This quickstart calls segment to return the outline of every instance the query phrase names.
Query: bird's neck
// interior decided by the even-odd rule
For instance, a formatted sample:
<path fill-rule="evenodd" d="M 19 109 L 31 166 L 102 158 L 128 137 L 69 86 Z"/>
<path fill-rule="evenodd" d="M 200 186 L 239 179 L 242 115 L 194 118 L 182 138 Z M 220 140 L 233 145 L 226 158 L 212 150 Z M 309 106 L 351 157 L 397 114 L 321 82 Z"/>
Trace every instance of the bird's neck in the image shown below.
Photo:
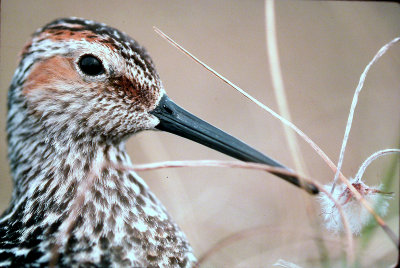
<path fill-rule="evenodd" d="M 39 196 L 42 198 L 56 197 L 57 200 L 67 200 L 72 197 L 76 196 L 78 188 L 82 188 L 81 186 L 90 182 L 90 188 L 108 185 L 117 176 L 120 183 L 126 183 L 128 175 L 132 173 L 124 168 L 130 167 L 131 163 L 123 142 L 117 143 L 109 142 L 98 137 L 92 137 L 70 138 L 71 135 L 64 135 L 54 136 L 46 135 L 46 131 L 36 131 L 34 130 L 29 132 L 9 133 L 9 156 L 14 186 L 13 199 L 19 200 L 24 197 Z M 145 185 L 144 181 L 136 181 L 134 185 Z M 132 188 L 132 185 L 125 185 Z"/>
<path fill-rule="evenodd" d="M 152 205 L 161 206 L 150 191 L 144 181 L 135 173 L 129 169 L 131 163 L 123 143 L 114 144 L 94 139 L 89 141 L 81 140 L 72 141 L 59 138 L 48 138 L 39 132 L 23 139 L 19 139 L 15 135 L 11 137 L 9 155 L 14 185 L 11 207 L 15 209 L 21 204 L 25 206 L 23 214 L 27 217 L 24 221 L 29 221 L 28 217 L 35 217 L 35 221 L 49 221 L 48 225 L 60 218 L 66 219 L 68 217 L 91 216 L 84 221 L 91 221 L 95 224 L 100 218 L 105 220 L 106 215 L 117 219 L 125 208 L 132 213 L 144 197 L 141 195 L 146 195 Z"/>
<path fill-rule="evenodd" d="M 151 263 L 161 256 L 156 247 L 163 247 L 169 255 L 178 248 L 184 252 L 181 261 L 187 261 L 187 253 L 194 260 L 191 250 L 184 235 L 170 218 L 165 209 L 150 191 L 143 180 L 127 168 L 131 163 L 122 143 L 117 144 L 80 140 L 73 143 L 69 140 L 57 139 L 48 139 L 41 137 L 39 132 L 23 139 L 14 134 L 9 136 L 10 151 L 9 155 L 14 183 L 14 191 L 11 205 L 1 219 L 0 223 L 12 219 L 19 222 L 16 226 L 22 226 L 20 241 L 36 239 L 28 236 L 38 228 L 47 235 L 43 239 L 47 247 L 56 246 L 62 254 L 82 248 L 89 247 L 100 252 L 109 252 L 111 247 L 115 250 L 123 247 L 124 251 L 115 253 L 115 257 L 126 256 L 134 264 Z M 97 264 L 101 254 L 97 256 L 89 253 L 83 259 Z M 79 255 L 70 255 L 74 258 Z"/>

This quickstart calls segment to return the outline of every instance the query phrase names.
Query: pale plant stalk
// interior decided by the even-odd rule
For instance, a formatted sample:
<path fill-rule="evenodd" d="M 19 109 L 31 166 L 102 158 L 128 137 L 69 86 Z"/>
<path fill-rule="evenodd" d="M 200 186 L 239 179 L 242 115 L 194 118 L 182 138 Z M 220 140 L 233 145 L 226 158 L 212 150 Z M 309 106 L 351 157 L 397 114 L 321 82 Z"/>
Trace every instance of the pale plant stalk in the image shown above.
<path fill-rule="evenodd" d="M 290 121 L 292 121 L 288 102 L 281 68 L 276 30 L 275 7 L 275 0 L 265 0 L 265 21 L 266 43 L 266 48 L 268 55 L 268 60 L 270 73 L 273 87 L 272 88 L 275 94 L 277 104 L 278 104 L 279 113 Z M 283 125 L 285 137 L 289 148 L 290 154 L 294 162 L 295 170 L 306 176 L 309 174 L 307 167 L 300 149 L 297 137 L 292 129 L 288 125 Z M 315 203 L 310 199 L 303 196 L 303 202 L 305 205 L 309 222 L 313 227 L 316 233 L 322 235 L 320 223 L 315 216 L 317 209 L 316 211 Z M 324 240 L 316 239 L 315 242 L 317 247 L 321 252 L 325 247 Z M 349 254 L 354 257 L 354 251 Z M 354 245 L 350 248 L 354 249 Z M 351 261 L 349 257 L 347 261 Z M 351 230 L 345 230 L 349 232 Z M 348 243 L 352 243 L 349 240 Z"/>
<path fill-rule="evenodd" d="M 371 67 L 378 59 L 382 57 L 391 46 L 400 41 L 400 37 L 397 37 L 388 43 L 383 46 L 376 54 L 366 67 L 360 77 L 359 82 L 354 94 L 347 122 L 343 140 L 342 145 L 340 152 L 339 157 L 337 168 L 333 182 L 331 193 L 333 193 L 338 178 L 342 167 L 344 156 L 345 151 L 350 132 L 354 115 L 354 112 L 358 101 L 358 97 L 363 87 L 367 74 Z"/>
<path fill-rule="evenodd" d="M 361 179 L 367 167 L 375 160 L 380 157 L 387 155 L 387 154 L 400 153 L 400 149 L 385 149 L 376 152 L 367 158 L 360 167 L 355 177 L 355 181 L 357 181 Z"/>
<path fill-rule="evenodd" d="M 154 26 L 154 29 L 159 35 L 181 51 L 188 56 L 201 65 L 213 74 L 242 94 L 260 107 L 265 110 L 278 119 L 284 124 L 290 127 L 307 142 L 334 172 L 336 172 L 337 168 L 333 162 L 322 150 L 316 143 L 311 140 L 308 136 L 292 123 L 279 115 L 271 109 L 263 104 L 259 101 L 243 90 L 215 71 L 210 67 L 198 59 L 160 30 Z M 361 195 L 341 172 L 339 172 L 339 177 L 344 184 L 348 187 L 353 194 L 356 199 L 372 214 L 374 218 L 396 246 L 398 248 L 399 246 L 398 239 L 393 239 L 397 237 L 396 236 L 393 231 L 389 228 L 383 219 L 375 212 L 370 204 Z"/>
<path fill-rule="evenodd" d="M 290 121 L 285 119 L 267 106 L 262 103 L 256 99 L 239 87 L 231 82 L 226 78 L 218 73 L 210 67 L 198 59 L 160 30 L 154 26 L 154 29 L 158 34 L 184 53 L 223 81 L 249 99 L 261 108 L 266 111 L 279 120 L 284 124 L 290 127 L 308 143 L 320 156 L 335 173 L 337 169 L 333 162 L 323 151 L 317 144 L 312 141 L 309 137 Z M 340 177 L 343 180 L 347 180 L 342 173 Z"/>
<path fill-rule="evenodd" d="M 348 180 L 343 181 L 342 178 L 342 174 L 340 170 L 343 163 L 344 155 L 354 115 L 354 112 L 358 101 L 358 97 L 362 89 L 368 72 L 372 66 L 380 58 L 386 53 L 391 46 L 400 41 L 400 37 L 396 37 L 388 43 L 383 46 L 379 50 L 368 64 L 364 70 L 360 77 L 359 82 L 354 94 L 351 106 L 343 140 L 342 146 L 339 157 L 338 166 L 335 174 L 334 181 L 331 191 L 333 194 L 338 175 L 343 182 L 345 182 L 348 187 L 352 192 L 358 201 L 373 215 L 375 219 L 378 223 L 395 245 L 399 250 L 400 248 L 399 239 L 395 233 L 388 226 L 382 218 L 375 212 L 370 204 L 363 198 L 359 192 L 355 190 Z M 380 156 L 378 151 L 376 156 L 374 153 L 373 157 Z M 373 159 L 369 160 L 373 162 Z"/>
<path fill-rule="evenodd" d="M 301 266 L 297 265 L 296 264 L 282 259 L 278 259 L 278 261 L 277 262 L 273 264 L 273 266 L 277 266 L 285 268 L 302 268 Z"/>
<path fill-rule="evenodd" d="M 265 18 L 266 40 L 268 56 L 268 59 L 273 87 L 278 105 L 278 108 L 281 115 L 289 121 L 292 121 L 288 103 L 287 100 L 280 64 L 277 40 L 276 34 L 275 17 L 274 0 L 266 0 L 265 5 Z M 299 171 L 302 174 L 308 174 L 305 163 L 299 148 L 297 140 L 297 137 L 289 126 L 284 125 L 284 131 L 286 140 L 289 146 L 289 149 L 294 162 L 295 169 Z"/>
<path fill-rule="evenodd" d="M 271 173 L 278 173 L 284 175 L 291 176 L 295 177 L 304 182 L 311 183 L 315 183 L 311 179 L 305 178 L 294 172 L 283 168 L 269 166 L 269 165 L 255 163 L 236 161 L 230 161 L 208 160 L 185 160 L 181 161 L 168 161 L 152 163 L 144 164 L 136 164 L 131 167 L 123 166 L 117 166 L 125 170 L 140 171 L 147 171 L 165 168 L 171 168 L 194 167 L 213 167 L 234 168 L 251 169 L 267 171 Z"/>

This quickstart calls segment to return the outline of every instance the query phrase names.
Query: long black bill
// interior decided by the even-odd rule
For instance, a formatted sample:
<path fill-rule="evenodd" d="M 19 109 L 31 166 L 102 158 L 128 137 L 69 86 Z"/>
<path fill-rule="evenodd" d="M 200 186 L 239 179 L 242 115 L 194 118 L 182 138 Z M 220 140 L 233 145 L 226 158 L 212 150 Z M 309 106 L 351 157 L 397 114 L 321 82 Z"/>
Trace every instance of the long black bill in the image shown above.
<path fill-rule="evenodd" d="M 161 99 L 157 107 L 152 111 L 150 113 L 156 116 L 161 122 L 155 127 L 160 130 L 172 133 L 199 143 L 242 161 L 266 164 L 274 167 L 278 167 L 291 170 L 274 160 L 257 151 L 239 140 L 217 128 L 200 119 L 176 105 L 166 94 Z M 303 188 L 308 192 L 315 194 L 317 194 L 318 190 L 316 186 L 310 183 L 304 182 L 302 186 L 297 177 L 285 175 L 277 173 L 272 173 L 275 175 L 299 187 Z"/>

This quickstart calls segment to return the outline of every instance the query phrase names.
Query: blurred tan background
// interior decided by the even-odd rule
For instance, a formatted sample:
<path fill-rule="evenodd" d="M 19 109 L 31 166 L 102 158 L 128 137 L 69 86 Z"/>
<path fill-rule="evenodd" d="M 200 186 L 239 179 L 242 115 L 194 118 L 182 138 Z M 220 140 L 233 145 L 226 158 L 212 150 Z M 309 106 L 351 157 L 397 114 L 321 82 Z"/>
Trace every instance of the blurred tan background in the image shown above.
<path fill-rule="evenodd" d="M 158 27 L 209 65 L 267 105 L 277 110 L 269 72 L 266 44 L 263 1 L 37 1 L 3 1 L 1 2 L 0 127 L 0 212 L 7 207 L 12 188 L 7 159 L 6 131 L 7 90 L 17 63 L 17 55 L 33 31 L 58 17 L 77 16 L 104 22 L 126 32 L 147 48 L 154 60 L 169 96 L 186 109 L 291 167 L 293 163 L 280 123 L 168 44 L 153 31 L 152 26 Z M 320 249 L 313 239 L 324 235 L 330 256 L 340 265 L 341 247 L 338 237 L 316 231 L 310 224 L 305 204 L 310 202 L 316 204 L 315 199 L 271 175 L 256 171 L 210 168 L 188 168 L 184 169 L 169 169 L 140 173 L 188 236 L 198 257 L 219 240 L 238 231 L 256 226 L 269 226 L 256 234 L 232 244 L 218 252 L 205 263 L 204 267 L 269 267 L 280 258 L 306 266 L 319 266 L 318 258 Z M 276 6 L 276 19 L 281 65 L 289 103 L 294 123 L 310 136 L 336 163 L 352 98 L 362 71 L 381 46 L 400 35 L 400 5 L 388 3 L 277 1 Z M 379 149 L 399 147 L 400 44 L 393 48 L 371 69 L 360 97 L 345 159 L 344 174 L 353 176 L 364 159 Z M 169 134 L 153 132 L 145 132 L 132 137 L 127 144 L 130 156 L 135 163 L 190 159 L 230 159 L 218 153 L 194 143 Z M 378 230 L 369 246 L 360 255 L 362 266 L 388 265 L 396 261 L 396 251 L 382 231 Z M 323 183 L 329 182 L 334 176 L 324 163 L 303 141 L 299 142 L 311 176 Z M 394 158 L 386 157 L 372 164 L 367 170 L 365 178 L 368 184 L 379 184 Z M 390 202 L 389 214 L 385 219 L 398 234 L 398 178 L 392 188 L 396 195 Z M 315 210 L 312 219 L 318 219 L 320 212 Z"/>

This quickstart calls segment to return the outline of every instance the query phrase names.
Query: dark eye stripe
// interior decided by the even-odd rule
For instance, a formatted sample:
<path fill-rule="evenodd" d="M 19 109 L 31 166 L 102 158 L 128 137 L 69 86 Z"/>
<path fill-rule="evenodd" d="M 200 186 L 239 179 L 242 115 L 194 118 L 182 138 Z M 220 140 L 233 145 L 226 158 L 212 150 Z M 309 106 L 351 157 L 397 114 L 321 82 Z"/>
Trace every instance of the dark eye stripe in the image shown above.
<path fill-rule="evenodd" d="M 103 66 L 100 60 L 96 57 L 92 55 L 85 55 L 80 58 L 78 65 L 82 72 L 90 76 L 95 76 L 103 74 L 105 71 Z"/>

